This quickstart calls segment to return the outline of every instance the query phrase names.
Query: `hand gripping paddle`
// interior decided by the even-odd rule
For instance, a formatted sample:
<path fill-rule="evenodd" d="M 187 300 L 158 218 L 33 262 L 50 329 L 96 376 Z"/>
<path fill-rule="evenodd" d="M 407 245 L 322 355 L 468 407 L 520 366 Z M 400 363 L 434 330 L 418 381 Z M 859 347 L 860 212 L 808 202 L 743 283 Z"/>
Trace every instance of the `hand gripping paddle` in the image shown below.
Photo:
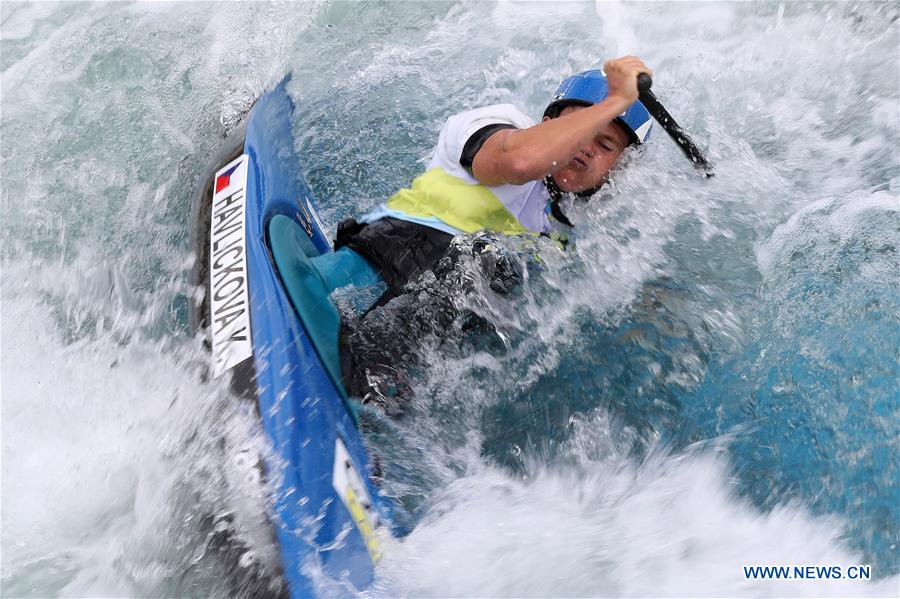
<path fill-rule="evenodd" d="M 639 99 L 648 111 L 676 143 L 682 151 L 692 162 L 695 167 L 707 177 L 713 177 L 712 166 L 687 133 L 674 119 L 651 91 L 652 79 L 648 73 L 639 73 L 637 81 Z"/>

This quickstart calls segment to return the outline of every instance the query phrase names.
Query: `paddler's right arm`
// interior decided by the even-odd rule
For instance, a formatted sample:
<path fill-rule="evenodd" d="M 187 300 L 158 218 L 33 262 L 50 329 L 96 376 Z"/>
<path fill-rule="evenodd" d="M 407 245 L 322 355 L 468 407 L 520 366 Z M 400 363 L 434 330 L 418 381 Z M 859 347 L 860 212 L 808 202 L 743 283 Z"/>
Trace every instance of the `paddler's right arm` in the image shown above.
<path fill-rule="evenodd" d="M 641 73 L 653 73 L 638 57 L 628 56 L 606 62 L 604 66 L 609 86 L 609 95 L 601 103 L 551 119 L 546 116 L 541 123 L 525 129 L 504 129 L 493 134 L 485 141 L 474 158 L 472 165 L 472 175 L 483 185 L 521 184 L 542 179 L 550 172 L 569 163 L 587 145 L 614 119 L 619 116 L 638 99 L 637 75 Z"/>

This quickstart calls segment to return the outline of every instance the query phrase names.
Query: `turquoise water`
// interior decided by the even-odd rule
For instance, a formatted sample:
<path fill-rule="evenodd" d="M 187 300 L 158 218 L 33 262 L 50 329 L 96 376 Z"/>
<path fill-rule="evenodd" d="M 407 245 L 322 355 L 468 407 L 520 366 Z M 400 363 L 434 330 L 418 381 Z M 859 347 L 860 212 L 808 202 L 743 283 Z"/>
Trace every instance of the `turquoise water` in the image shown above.
<path fill-rule="evenodd" d="M 293 70 L 297 145 L 326 224 L 368 210 L 421 171 L 445 117 L 468 108 L 509 101 L 536 117 L 560 77 L 623 53 L 638 53 L 654 68 L 656 93 L 709 153 L 717 168 L 714 179 L 700 180 L 664 136 L 629 156 L 608 190 L 579 213 L 578 252 L 564 256 L 547 247 L 519 296 L 501 300 L 486 293 L 459 300 L 496 323 L 501 334 L 475 337 L 461 348 L 427 346 L 410 414 L 395 422 L 370 413 L 377 426 L 369 442 L 383 457 L 386 493 L 398 498 L 400 518 L 413 532 L 393 545 L 379 570 L 375 596 L 498 596 L 897 595 L 898 557 L 898 294 L 900 29 L 896 4 L 346 3 L 299 4 L 3 4 L 0 31 L 2 230 L 2 592 L 4 596 L 244 595 L 276 588 L 277 551 L 264 524 L 267 493 L 249 463 L 266 448 L 251 411 L 199 377 L 202 350 L 188 332 L 189 205 L 197 171 L 256 96 Z M 871 565 L 875 581 L 747 581 L 741 565 Z"/>

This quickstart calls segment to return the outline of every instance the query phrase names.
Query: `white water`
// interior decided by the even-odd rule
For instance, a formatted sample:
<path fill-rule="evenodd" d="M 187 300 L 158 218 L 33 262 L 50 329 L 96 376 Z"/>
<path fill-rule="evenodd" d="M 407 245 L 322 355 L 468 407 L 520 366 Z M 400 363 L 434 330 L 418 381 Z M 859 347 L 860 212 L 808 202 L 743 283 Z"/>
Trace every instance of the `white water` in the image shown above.
<path fill-rule="evenodd" d="M 898 595 L 896 575 L 865 585 L 848 581 L 746 581 L 741 565 L 855 565 L 864 559 L 843 536 L 845 516 L 815 515 L 799 502 L 763 512 L 736 494 L 726 445 L 671 454 L 659 447 L 641 459 L 609 431 L 623 429 L 598 409 L 578 417 L 559 460 L 547 465 L 534 456 L 526 479 L 482 457 L 481 410 L 512 389 L 526 397 L 541 376 L 559 368 L 565 348 L 580 345 L 572 315 L 589 308 L 614 322 L 639 297 L 642 282 L 672 271 L 691 245 L 727 248 L 725 271 L 747 254 L 763 278 L 785 257 L 808 214 L 831 213 L 835 230 L 866 208 L 889 214 L 897 207 L 897 5 L 659 4 L 353 4 L 2 4 L 2 379 L 2 594 L 6 596 L 133 596 L 250 594 L 255 582 L 225 582 L 230 567 L 216 558 L 216 531 L 229 531 L 245 545 L 236 558 L 270 572 L 278 558 L 259 515 L 265 511 L 266 495 L 243 464 L 245 454 L 266 451 L 251 411 L 198 377 L 199 345 L 185 333 L 184 305 L 190 261 L 187 225 L 192 177 L 250 100 L 292 69 L 299 107 L 297 136 L 327 222 L 363 211 L 415 175 L 444 117 L 466 107 L 511 100 L 536 116 L 559 78 L 619 52 L 639 52 L 656 71 L 656 89 L 674 115 L 711 150 L 718 177 L 700 186 L 673 145 L 660 135 L 616 180 L 617 199 L 594 215 L 580 244 L 574 280 L 551 268 L 544 284 L 565 291 L 563 308 L 535 299 L 520 322 L 538 324 L 535 344 L 520 350 L 527 364 L 476 357 L 492 378 L 471 388 L 472 360 L 437 365 L 430 384 L 448 386 L 422 406 L 457 414 L 464 433 L 436 417 L 398 426 L 428 484 L 424 518 L 407 539 L 396 542 L 379 570 L 375 596 L 612 596 Z M 746 327 L 735 300 L 708 306 L 701 319 L 728 343 L 737 343 Z M 687 354 L 672 379 L 694 381 L 705 371 Z M 678 233 L 684 218 L 697 219 L 699 234 Z M 507 368 L 524 373 L 513 383 L 503 377 Z"/>
<path fill-rule="evenodd" d="M 897 580 L 874 585 L 850 581 L 743 581 L 742 566 L 765 564 L 854 564 L 858 558 L 840 546 L 840 520 L 811 518 L 802 508 L 786 506 L 763 515 L 731 494 L 725 465 L 710 455 L 661 456 L 642 464 L 601 461 L 566 470 L 541 473 L 527 483 L 480 464 L 437 494 L 428 517 L 402 545 L 393 549 L 382 572 L 383 596 L 512 596 L 527 597 L 582 596 L 609 597 L 833 596 L 894 595 Z"/>

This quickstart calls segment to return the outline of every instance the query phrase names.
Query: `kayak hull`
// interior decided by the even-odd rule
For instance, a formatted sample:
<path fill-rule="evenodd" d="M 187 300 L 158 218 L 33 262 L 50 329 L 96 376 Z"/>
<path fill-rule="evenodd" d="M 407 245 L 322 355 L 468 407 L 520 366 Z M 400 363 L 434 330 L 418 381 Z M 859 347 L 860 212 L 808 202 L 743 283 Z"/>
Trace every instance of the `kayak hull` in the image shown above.
<path fill-rule="evenodd" d="M 287 218 L 308 238 L 307 250 L 323 254 L 331 251 L 310 190 L 302 177 L 291 131 L 293 103 L 286 91 L 287 79 L 256 102 L 244 124 L 230 136 L 205 173 L 193 205 L 196 261 L 194 280 L 206 293 L 190 317 L 196 331 L 207 331 L 207 345 L 214 354 L 213 375 L 230 376 L 232 388 L 241 395 L 255 399 L 264 430 L 271 441 L 273 453 L 266 461 L 266 476 L 275 493 L 271 518 L 281 548 L 283 573 L 292 596 L 314 596 L 321 575 L 361 591 L 371 584 L 391 513 L 389 504 L 380 498 L 372 482 L 373 467 L 358 429 L 354 405 L 328 368 L 287 293 L 270 246 L 269 227 L 274 217 Z M 240 337 L 245 316 L 250 322 L 243 341 L 252 355 L 242 360 L 242 354 L 219 360 L 223 343 L 216 335 Z M 225 297 L 246 278 L 246 307 L 238 294 Z M 238 242 L 236 222 L 242 208 L 244 240 Z M 242 173 L 238 184 L 226 179 L 232 173 Z"/>

